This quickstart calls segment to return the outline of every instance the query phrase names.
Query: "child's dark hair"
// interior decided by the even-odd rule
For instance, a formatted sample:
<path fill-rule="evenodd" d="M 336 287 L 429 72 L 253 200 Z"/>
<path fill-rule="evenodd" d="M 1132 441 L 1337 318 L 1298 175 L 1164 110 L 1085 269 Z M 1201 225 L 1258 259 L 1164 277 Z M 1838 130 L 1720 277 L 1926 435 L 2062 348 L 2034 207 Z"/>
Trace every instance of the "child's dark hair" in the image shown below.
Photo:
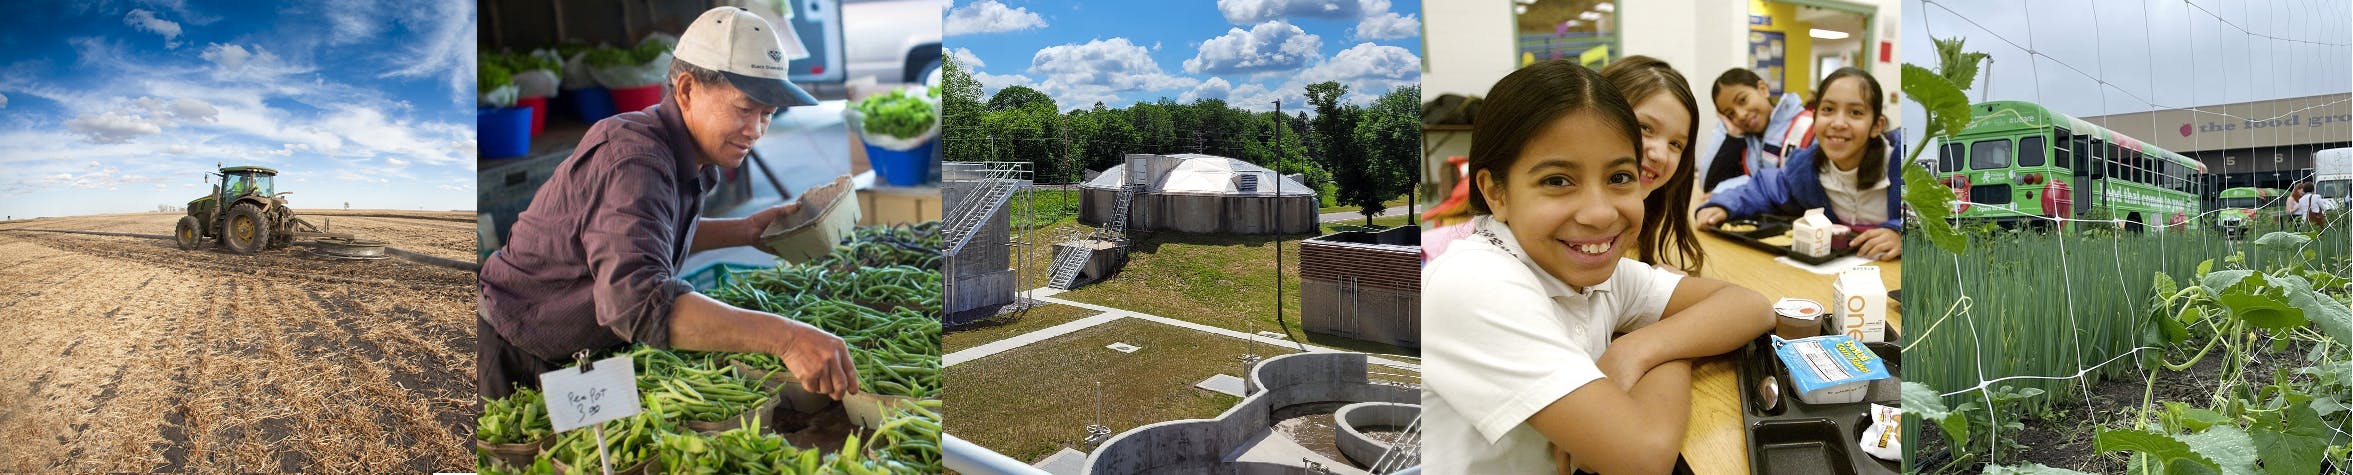
<path fill-rule="evenodd" d="M 1755 86 L 1764 82 L 1763 78 L 1750 69 L 1742 68 L 1732 68 L 1719 75 L 1711 85 L 1710 96 L 1713 97 L 1720 94 L 1722 88 L 1729 86 Z"/>
<path fill-rule="evenodd" d="M 1495 183 L 1506 183 L 1507 173 L 1529 141 L 1552 122 L 1579 112 L 1594 112 L 1603 123 L 1620 131 L 1631 149 L 1640 150 L 1639 127 L 1628 102 L 1596 72 L 1570 61 L 1552 60 L 1530 65 L 1510 73 L 1492 86 L 1475 120 L 1466 179 L 1474 180 L 1467 199 L 1475 215 L 1493 214 L 1487 205 L 1487 192 L 1475 177 L 1482 171 L 1488 172 Z"/>
<path fill-rule="evenodd" d="M 1884 93 L 1879 82 L 1865 70 L 1854 67 L 1842 67 L 1825 76 L 1815 91 L 1815 100 L 1808 105 L 1809 109 L 1817 109 L 1828 88 L 1836 81 L 1849 77 L 1856 77 L 1862 80 L 1867 102 L 1872 112 L 1871 124 L 1884 119 Z M 1867 129 L 1863 132 L 1869 135 L 1857 172 L 1857 186 L 1865 189 L 1876 186 L 1886 174 L 1888 146 L 1884 134 Z M 1816 173 L 1821 173 L 1825 167 L 1833 167 L 1828 156 L 1821 156 L 1815 163 Z"/>
<path fill-rule="evenodd" d="M 1676 257 L 1674 266 L 1692 274 L 1698 274 L 1705 261 L 1693 233 L 1688 212 L 1695 174 L 1695 150 L 1687 144 L 1681 150 L 1676 169 L 1661 187 L 1644 197 L 1644 225 L 1637 237 L 1638 261 L 1655 265 L 1664 264 L 1669 257 Z M 1623 58 L 1604 68 L 1600 73 L 1629 103 L 1639 103 L 1656 94 L 1667 94 L 1679 101 L 1687 115 L 1686 142 L 1697 136 L 1698 119 L 1696 102 L 1684 77 L 1667 63 L 1648 56 L 1635 55 Z M 1657 131 L 1664 135 L 1671 131 Z"/>

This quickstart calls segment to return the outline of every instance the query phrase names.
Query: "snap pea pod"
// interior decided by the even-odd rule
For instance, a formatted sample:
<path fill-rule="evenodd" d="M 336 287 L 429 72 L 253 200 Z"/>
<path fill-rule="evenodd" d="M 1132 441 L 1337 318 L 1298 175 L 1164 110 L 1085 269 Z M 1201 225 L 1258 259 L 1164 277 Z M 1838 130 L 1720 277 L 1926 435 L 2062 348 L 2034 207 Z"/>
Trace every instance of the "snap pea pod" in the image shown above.
<path fill-rule="evenodd" d="M 476 439 L 493 444 L 516 444 L 537 442 L 552 434 L 552 424 L 548 418 L 543 396 L 539 391 L 526 386 L 518 386 L 517 390 L 505 399 L 484 399 L 484 413 L 477 420 Z"/>

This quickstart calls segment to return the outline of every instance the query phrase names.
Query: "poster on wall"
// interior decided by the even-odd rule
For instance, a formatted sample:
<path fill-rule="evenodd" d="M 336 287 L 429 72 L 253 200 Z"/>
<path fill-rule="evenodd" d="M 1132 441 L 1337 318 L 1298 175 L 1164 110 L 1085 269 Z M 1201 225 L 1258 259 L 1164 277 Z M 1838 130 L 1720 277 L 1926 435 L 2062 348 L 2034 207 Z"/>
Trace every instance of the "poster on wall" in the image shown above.
<path fill-rule="evenodd" d="M 1765 80 L 1773 96 L 1777 97 L 1784 92 L 1784 79 L 1783 75 L 1786 65 L 1784 33 L 1771 31 L 1752 31 L 1749 38 L 1751 43 L 1751 69 Z"/>

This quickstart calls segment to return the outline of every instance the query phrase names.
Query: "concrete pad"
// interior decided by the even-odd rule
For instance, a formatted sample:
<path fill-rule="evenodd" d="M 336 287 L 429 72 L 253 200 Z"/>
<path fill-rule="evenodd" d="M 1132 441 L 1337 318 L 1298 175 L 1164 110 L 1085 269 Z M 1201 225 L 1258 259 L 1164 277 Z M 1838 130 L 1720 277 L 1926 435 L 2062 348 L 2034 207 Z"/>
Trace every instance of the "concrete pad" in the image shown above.
<path fill-rule="evenodd" d="M 1106 346 L 1106 348 L 1124 353 L 1134 353 L 1142 348 L 1122 342 L 1115 342 Z"/>
<path fill-rule="evenodd" d="M 1238 377 L 1225 374 L 1216 374 L 1194 385 L 1194 387 L 1213 391 L 1239 397 L 1245 397 L 1245 381 Z"/>
<path fill-rule="evenodd" d="M 1034 464 L 1032 466 L 1051 474 L 1058 475 L 1079 475 L 1084 472 L 1085 466 L 1086 454 L 1066 447 Z"/>

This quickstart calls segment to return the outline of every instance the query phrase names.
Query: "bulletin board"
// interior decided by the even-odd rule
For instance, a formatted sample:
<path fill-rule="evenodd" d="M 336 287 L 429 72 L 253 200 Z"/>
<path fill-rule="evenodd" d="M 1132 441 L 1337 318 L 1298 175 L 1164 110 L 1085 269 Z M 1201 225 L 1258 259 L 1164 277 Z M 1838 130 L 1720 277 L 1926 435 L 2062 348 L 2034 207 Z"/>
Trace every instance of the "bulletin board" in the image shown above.
<path fill-rule="evenodd" d="M 1784 93 L 1784 74 L 1787 58 L 1784 32 L 1753 30 L 1749 34 L 1751 64 L 1750 69 L 1765 79 L 1773 97 L 1777 97 Z"/>

